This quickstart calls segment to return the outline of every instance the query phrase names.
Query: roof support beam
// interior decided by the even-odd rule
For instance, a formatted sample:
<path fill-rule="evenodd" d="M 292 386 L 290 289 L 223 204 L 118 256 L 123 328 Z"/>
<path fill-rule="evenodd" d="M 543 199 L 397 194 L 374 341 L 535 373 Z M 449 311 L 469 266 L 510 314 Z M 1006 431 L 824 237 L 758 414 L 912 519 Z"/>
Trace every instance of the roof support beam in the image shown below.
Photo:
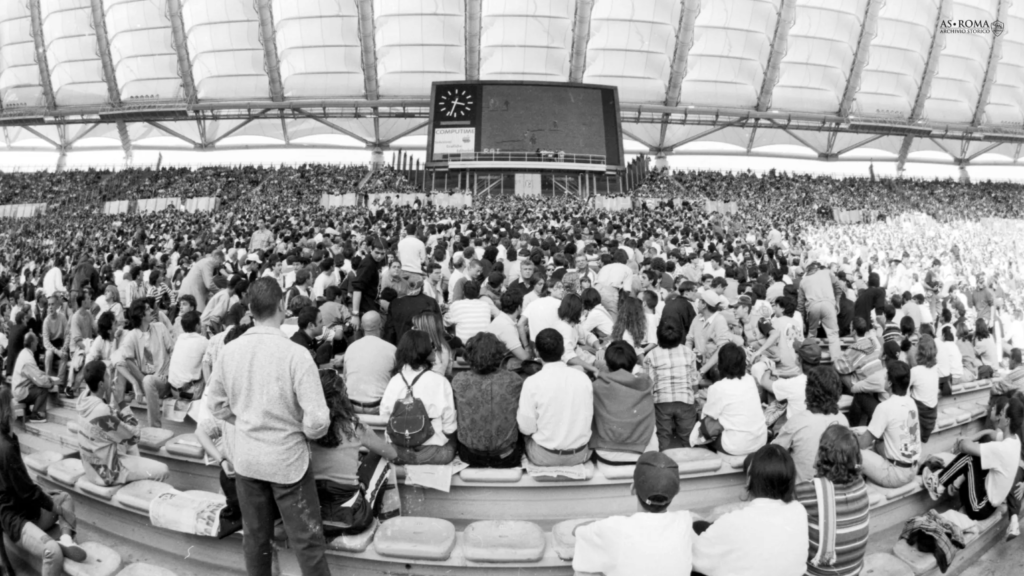
<path fill-rule="evenodd" d="M 429 124 L 429 120 L 425 122 L 419 123 L 414 126 L 383 142 L 379 141 L 379 134 L 378 137 L 378 146 L 383 147 L 388 146 L 399 139 L 409 135 L 425 127 Z"/>
<path fill-rule="evenodd" d="M 219 142 L 230 136 L 250 123 L 255 120 L 261 118 L 267 114 L 270 110 L 265 110 L 250 118 L 243 120 L 223 134 L 207 144 L 210 146 L 214 146 Z"/>
<path fill-rule="evenodd" d="M 721 125 L 691 136 L 687 137 L 661 149 L 661 153 L 667 152 L 672 152 L 677 148 L 687 144 L 691 142 L 699 140 L 707 136 L 730 127 L 732 127 L 743 123 L 743 120 L 736 120 L 731 122 Z"/>
<path fill-rule="evenodd" d="M 377 70 L 377 62 L 375 44 L 375 25 L 372 0 L 356 0 L 356 4 L 358 16 L 358 33 L 361 49 L 361 60 L 364 76 L 364 87 L 367 100 L 379 100 L 379 92 Z"/>
<path fill-rule="evenodd" d="M 186 103 L 191 105 L 197 101 L 197 96 L 190 58 L 187 47 L 187 39 L 182 14 L 181 0 L 167 0 L 167 17 L 171 23 L 173 42 L 177 55 L 177 70 L 182 82 Z"/>
<path fill-rule="evenodd" d="M 101 124 L 95 123 L 90 126 L 82 131 L 77 135 L 73 138 L 67 141 L 67 146 L 70 148 L 79 141 L 94 130 Z"/>
<path fill-rule="evenodd" d="M 311 114 L 304 110 L 297 110 L 297 113 L 331 128 L 340 133 L 355 139 L 367 146 L 373 146 L 374 144 L 368 141 L 363 137 L 341 127 L 329 121 Z"/>
<path fill-rule="evenodd" d="M 820 156 L 823 152 L 812 145 L 806 140 L 784 126 L 774 120 L 768 120 L 771 124 L 780 129 L 806 147 Z"/>
<path fill-rule="evenodd" d="M 746 152 L 749 154 L 753 148 L 760 120 L 755 118 L 754 124 L 751 130 L 746 149 Z"/>
<path fill-rule="evenodd" d="M 980 156 L 987 153 L 1000 146 L 1004 144 L 997 142 L 985 147 L 971 155 L 964 158 L 962 164 L 965 165 L 969 163 Z"/>
<path fill-rule="evenodd" d="M 201 145 L 193 140 L 167 127 L 159 122 L 151 121 L 147 121 L 147 123 L 169 135 L 177 138 L 191 145 L 196 148 L 205 148 L 205 145 Z"/>
<path fill-rule="evenodd" d="M 930 93 L 932 82 L 936 73 L 940 56 L 946 45 L 946 40 L 941 31 L 941 24 L 944 19 L 948 18 L 950 10 L 950 0 L 940 0 L 940 3 L 934 27 L 926 65 L 909 119 L 911 123 L 917 122 L 921 118 L 925 103 Z M 897 163 L 897 173 L 902 172 L 913 141 L 913 136 L 905 136 L 898 154 Z"/>
<path fill-rule="evenodd" d="M 591 31 L 591 17 L 594 4 L 594 0 L 576 0 L 576 8 L 573 32 L 573 39 L 571 51 L 569 82 L 582 82 L 586 65 L 586 53 Z"/>
<path fill-rule="evenodd" d="M 284 111 L 280 111 L 280 119 L 283 137 L 284 141 L 287 146 L 291 144 Z"/>
<path fill-rule="evenodd" d="M 993 34 L 989 57 L 983 82 L 975 109 L 971 125 L 975 127 L 980 126 L 985 116 L 985 112 L 1001 58 L 1003 41 L 1006 33 L 997 35 Z M 996 21 L 1006 22 L 1009 0 L 998 0 Z"/>
<path fill-rule="evenodd" d="M 110 51 L 109 39 L 106 30 L 104 14 L 103 0 L 91 0 L 92 27 L 96 36 L 98 52 L 101 61 L 103 74 L 108 90 L 108 100 L 113 107 L 120 107 L 121 103 L 120 92 L 117 82 Z M 119 132 L 121 123 L 119 121 Z M 126 150 L 126 154 L 130 151 Z"/>
<path fill-rule="evenodd" d="M 836 152 L 835 152 L 830 156 L 834 157 L 842 156 L 841 155 L 866 145 L 877 140 L 881 139 L 884 135 L 875 135 L 846 147 Z"/>
<path fill-rule="evenodd" d="M 636 136 L 624 128 L 622 130 L 623 135 L 641 144 L 642 144 L 650 149 L 657 149 L 652 144 Z"/>
<path fill-rule="evenodd" d="M 122 120 L 118 120 L 116 124 L 124 155 L 125 165 L 130 164 L 133 158 L 132 147 L 132 143 L 129 134 L 126 122 Z"/>
<path fill-rule="evenodd" d="M 34 57 L 39 69 L 40 79 L 46 103 L 47 109 L 51 111 L 56 109 L 55 95 L 53 91 L 50 73 L 48 65 L 45 39 L 43 33 L 40 0 L 30 0 L 29 3 L 32 31 L 32 35 L 35 49 Z"/>
<path fill-rule="evenodd" d="M 700 0 L 683 0 L 682 12 L 680 18 L 673 57 L 670 70 L 670 75 L 666 92 L 665 105 L 672 107 L 678 106 L 681 92 L 681 85 L 688 70 L 688 54 L 693 44 L 695 20 L 700 11 Z M 664 147 L 668 124 L 668 115 L 664 115 L 660 135 L 659 147 Z"/>
<path fill-rule="evenodd" d="M 770 107 L 773 90 L 779 79 L 781 63 L 788 50 L 788 34 L 795 20 L 796 0 L 782 0 L 777 17 L 776 26 L 756 107 L 757 111 L 767 111 Z"/>
<path fill-rule="evenodd" d="M 270 94 L 272 101 L 279 102 L 284 101 L 284 89 L 280 69 L 280 64 L 276 44 L 276 39 L 272 11 L 271 0 L 257 0 L 257 9 L 259 20 L 260 38 L 264 54 L 264 67 L 269 79 Z"/>
<path fill-rule="evenodd" d="M 63 146 L 30 126 L 22 126 L 22 128 L 31 133 L 40 139 L 49 144 L 59 151 Z"/>
<path fill-rule="evenodd" d="M 879 10 L 885 0 L 868 0 L 854 61 L 851 69 L 839 108 L 839 116 L 848 117 L 856 94 L 859 89 L 864 68 L 869 59 L 871 43 L 877 32 Z"/>
<path fill-rule="evenodd" d="M 479 80 L 481 57 L 480 51 L 482 28 L 482 0 L 466 0 L 465 41 L 466 45 L 465 64 L 465 76 L 467 81 L 474 81 Z"/>

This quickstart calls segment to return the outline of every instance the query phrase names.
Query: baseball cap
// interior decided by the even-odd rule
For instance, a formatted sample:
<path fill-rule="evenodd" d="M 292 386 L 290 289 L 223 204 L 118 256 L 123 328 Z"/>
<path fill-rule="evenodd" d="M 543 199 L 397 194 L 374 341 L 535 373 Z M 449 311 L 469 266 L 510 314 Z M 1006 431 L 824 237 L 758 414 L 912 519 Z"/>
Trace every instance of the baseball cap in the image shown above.
<path fill-rule="evenodd" d="M 725 307 L 728 306 L 728 301 L 724 297 L 720 296 L 712 290 L 706 290 L 700 293 L 700 296 L 708 306 L 714 307 L 719 306 Z"/>
<path fill-rule="evenodd" d="M 300 283 L 308 280 L 310 275 L 308 270 L 304 269 L 301 269 L 296 272 L 296 283 Z"/>
<path fill-rule="evenodd" d="M 676 462 L 661 452 L 649 451 L 641 455 L 636 464 L 633 477 L 633 485 L 635 493 L 641 502 L 649 506 L 667 506 L 679 491 L 679 470 Z"/>
<path fill-rule="evenodd" d="M 804 340 L 796 351 L 798 356 L 804 364 L 816 365 L 820 364 L 821 358 L 821 349 L 818 339 L 809 337 Z"/>

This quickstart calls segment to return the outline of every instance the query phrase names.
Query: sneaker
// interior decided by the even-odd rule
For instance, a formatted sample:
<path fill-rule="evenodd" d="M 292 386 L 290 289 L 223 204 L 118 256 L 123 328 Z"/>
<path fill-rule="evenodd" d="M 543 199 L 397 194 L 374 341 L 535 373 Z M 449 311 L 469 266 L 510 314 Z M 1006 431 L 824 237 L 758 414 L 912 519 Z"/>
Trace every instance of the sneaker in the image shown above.
<path fill-rule="evenodd" d="M 939 481 L 939 474 L 926 467 L 922 473 L 922 481 L 923 487 L 927 490 L 929 495 L 933 501 L 937 501 L 941 499 L 943 494 L 943 487 Z"/>
<path fill-rule="evenodd" d="M 1010 517 L 1009 524 L 1007 528 L 1006 535 L 1006 541 L 1010 541 L 1014 539 L 1020 535 L 1019 521 L 1017 514 Z"/>
<path fill-rule="evenodd" d="M 78 546 L 70 536 L 71 535 L 62 535 L 58 543 L 65 559 L 77 562 L 84 562 L 87 558 L 87 554 L 85 550 Z"/>
<path fill-rule="evenodd" d="M 28 419 L 30 423 L 46 423 L 48 418 L 44 415 L 40 416 L 41 415 L 31 415 Z"/>

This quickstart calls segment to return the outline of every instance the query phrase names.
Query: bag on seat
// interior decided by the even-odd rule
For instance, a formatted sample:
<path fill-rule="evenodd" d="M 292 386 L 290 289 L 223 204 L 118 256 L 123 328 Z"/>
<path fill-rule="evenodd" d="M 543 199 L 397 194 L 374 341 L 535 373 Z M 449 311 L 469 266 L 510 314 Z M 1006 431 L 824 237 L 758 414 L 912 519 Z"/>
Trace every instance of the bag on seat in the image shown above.
<path fill-rule="evenodd" d="M 423 402 L 412 394 L 413 385 L 428 371 L 425 370 L 415 377 L 410 385 L 403 374 L 399 374 L 408 389 L 405 397 L 396 401 L 386 427 L 388 436 L 394 444 L 407 448 L 415 448 L 420 446 L 433 436 L 434 432 L 431 421 Z"/>

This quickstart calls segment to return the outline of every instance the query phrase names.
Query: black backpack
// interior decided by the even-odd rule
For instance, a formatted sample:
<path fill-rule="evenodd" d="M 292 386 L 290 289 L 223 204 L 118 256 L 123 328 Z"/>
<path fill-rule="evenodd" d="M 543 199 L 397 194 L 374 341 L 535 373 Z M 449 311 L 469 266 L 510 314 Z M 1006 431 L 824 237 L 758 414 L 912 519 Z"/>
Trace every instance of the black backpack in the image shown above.
<path fill-rule="evenodd" d="M 393 444 L 407 448 L 415 448 L 421 446 L 434 435 L 431 420 L 422 401 L 412 395 L 413 385 L 428 371 L 424 370 L 414 378 L 411 384 L 405 379 L 403 374 L 399 373 L 407 388 L 407 395 L 395 402 L 392 412 L 387 424 L 387 433 Z"/>

